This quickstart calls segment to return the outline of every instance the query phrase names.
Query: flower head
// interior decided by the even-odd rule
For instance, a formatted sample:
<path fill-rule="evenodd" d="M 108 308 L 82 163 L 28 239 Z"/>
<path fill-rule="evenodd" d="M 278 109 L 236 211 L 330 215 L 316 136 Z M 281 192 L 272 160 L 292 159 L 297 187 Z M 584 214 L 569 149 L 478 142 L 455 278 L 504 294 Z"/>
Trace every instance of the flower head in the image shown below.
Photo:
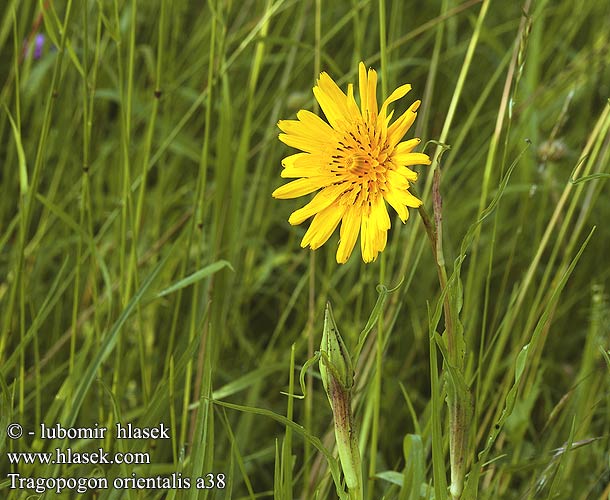
<path fill-rule="evenodd" d="M 303 151 L 284 158 L 281 177 L 297 179 L 274 190 L 273 197 L 282 199 L 295 198 L 320 190 L 308 204 L 292 213 L 289 219 L 290 224 L 296 225 L 313 216 L 312 221 L 301 242 L 302 247 L 318 248 L 325 243 L 341 221 L 340 240 L 336 255 L 337 263 L 347 263 L 360 233 L 362 259 L 366 262 L 374 261 L 386 245 L 390 222 L 386 202 L 392 206 L 404 224 L 409 216 L 407 207 L 417 208 L 423 203 L 408 191 L 409 185 L 417 179 L 417 173 L 407 167 L 415 165 L 428 165 L 431 161 L 426 154 L 412 152 L 421 139 L 414 139 L 400 142 L 415 120 L 420 101 L 414 102 L 409 109 L 391 124 L 393 112 L 388 112 L 388 105 L 406 95 L 412 86 L 402 85 L 392 93 L 378 110 L 376 94 L 377 73 L 360 62 L 359 69 L 360 109 L 354 98 L 353 84 L 348 85 L 347 96 L 326 73 L 322 72 L 313 92 L 329 123 L 309 111 L 302 110 L 297 113 L 297 120 L 282 120 L 277 124 L 282 131 L 278 138 L 288 145 Z"/>
<path fill-rule="evenodd" d="M 44 34 L 38 33 L 35 38 L 34 55 L 33 54 L 34 59 L 39 59 L 42 57 L 42 53 L 45 41 L 45 37 Z"/>

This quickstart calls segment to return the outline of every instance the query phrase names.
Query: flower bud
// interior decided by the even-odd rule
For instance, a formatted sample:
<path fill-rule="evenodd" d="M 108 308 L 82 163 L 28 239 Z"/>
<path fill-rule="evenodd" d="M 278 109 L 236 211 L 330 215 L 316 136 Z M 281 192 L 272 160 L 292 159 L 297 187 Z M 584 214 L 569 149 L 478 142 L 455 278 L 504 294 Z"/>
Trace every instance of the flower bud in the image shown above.
<path fill-rule="evenodd" d="M 361 463 L 358 445 L 357 435 L 355 431 L 351 403 L 351 389 L 353 385 L 353 370 L 350 356 L 337 328 L 329 302 L 327 304 L 325 312 L 323 335 L 320 349 L 321 355 L 319 367 L 323 384 L 333 412 L 336 443 L 345 481 L 350 493 L 350 499 L 362 499 L 362 478 Z"/>
<path fill-rule="evenodd" d="M 330 400 L 331 397 L 330 391 L 335 383 L 345 390 L 351 389 L 353 382 L 353 370 L 350 356 L 344 343 L 340 335 L 332 313 L 331 304 L 327 302 L 325 311 L 323 335 L 320 350 L 323 353 L 320 362 L 320 371 L 325 390 Z"/>

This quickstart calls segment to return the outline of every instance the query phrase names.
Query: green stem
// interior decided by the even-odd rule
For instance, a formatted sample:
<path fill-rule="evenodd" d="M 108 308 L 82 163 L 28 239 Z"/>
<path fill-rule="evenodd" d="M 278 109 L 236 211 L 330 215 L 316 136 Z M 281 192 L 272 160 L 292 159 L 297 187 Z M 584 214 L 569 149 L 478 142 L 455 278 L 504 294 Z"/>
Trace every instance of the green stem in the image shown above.
<path fill-rule="evenodd" d="M 445 337 L 447 344 L 447 362 L 459 373 L 455 376 L 447 375 L 447 400 L 449 415 L 449 439 L 451 478 L 450 493 L 454 500 L 459 499 L 463 490 L 464 482 L 468 441 L 468 421 L 470 413 L 470 401 L 467 387 L 457 387 L 463 374 L 463 365 L 460 355 L 456 335 L 455 326 L 459 320 L 457 310 L 451 307 L 451 298 L 447 290 L 448 279 L 442 247 L 442 204 L 440 194 L 440 174 L 437 167 L 434 172 L 433 191 L 434 222 L 431 221 L 423 205 L 418 209 L 432 247 L 435 262 L 441 291 L 444 295 L 443 304 L 445 323 Z"/>
<path fill-rule="evenodd" d="M 351 405 L 352 401 L 351 394 L 351 390 L 344 390 L 340 387 L 341 396 L 333 398 L 332 405 L 334 418 L 335 434 L 339 456 L 347 487 L 350 500 L 363 500 L 363 485 L 361 461 L 358 444 L 357 435 L 355 431 Z"/>

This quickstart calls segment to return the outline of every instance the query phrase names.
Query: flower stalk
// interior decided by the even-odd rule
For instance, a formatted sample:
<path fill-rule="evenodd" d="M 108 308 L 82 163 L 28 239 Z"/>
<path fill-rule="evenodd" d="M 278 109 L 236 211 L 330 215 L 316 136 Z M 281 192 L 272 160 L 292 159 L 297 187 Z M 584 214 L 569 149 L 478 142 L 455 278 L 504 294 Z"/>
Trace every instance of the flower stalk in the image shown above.
<path fill-rule="evenodd" d="M 464 481 L 466 470 L 466 463 L 468 443 L 468 425 L 471 414 L 471 405 L 468 397 L 468 393 L 462 393 L 457 387 L 449 387 L 447 401 L 448 402 L 450 431 L 449 437 L 450 443 L 450 458 L 451 476 L 450 493 L 453 500 L 457 500 L 461 497 L 464 487 Z M 450 385 L 453 385 L 450 380 Z"/>
<path fill-rule="evenodd" d="M 361 500 L 363 496 L 363 486 L 361 460 L 359 450 L 357 434 L 355 430 L 352 408 L 352 391 L 354 376 L 351 359 L 346 347 L 340 335 L 333 316 L 331 306 L 327 303 L 325 313 L 323 335 L 320 350 L 320 360 L 319 367 L 322 380 L 333 414 L 334 427 L 337 448 L 350 500 Z"/>
<path fill-rule="evenodd" d="M 438 273 L 440 288 L 445 292 L 443 305 L 445 321 L 445 334 L 437 339 L 437 344 L 443 352 L 445 363 L 445 379 L 447 386 L 447 401 L 449 421 L 449 443 L 451 476 L 450 493 L 452 500 L 460 500 L 464 488 L 469 440 L 469 422 L 472 412 L 471 392 L 465 380 L 464 365 L 465 345 L 463 335 L 463 328 L 459 318 L 461 295 L 461 286 L 458 286 L 459 274 L 448 280 L 442 246 L 442 199 L 440 193 L 440 171 L 438 167 L 434 170 L 433 189 L 434 221 L 431 221 L 424 207 L 418 208 L 431 244 Z"/>

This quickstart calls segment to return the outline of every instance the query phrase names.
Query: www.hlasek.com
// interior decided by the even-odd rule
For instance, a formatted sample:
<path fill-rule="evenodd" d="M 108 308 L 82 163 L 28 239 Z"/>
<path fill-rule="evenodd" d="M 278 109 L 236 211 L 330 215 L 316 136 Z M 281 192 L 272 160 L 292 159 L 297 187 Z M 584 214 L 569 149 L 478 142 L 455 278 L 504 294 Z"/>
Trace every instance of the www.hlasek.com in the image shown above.
<path fill-rule="evenodd" d="M 179 471 L 167 476 L 140 476 L 134 472 L 124 477 L 117 477 L 110 481 L 105 477 L 92 476 L 88 477 L 25 477 L 18 472 L 7 473 L 10 489 L 31 490 L 37 493 L 54 492 L 58 494 L 65 490 L 83 493 L 91 490 L 118 489 L 166 489 L 224 489 L 226 485 L 225 475 L 211 473 L 195 478 L 184 477 Z M 56 448 L 50 452 L 7 452 L 6 454 L 13 471 L 21 465 L 42 464 L 91 464 L 95 465 L 114 464 L 150 464 L 150 455 L 145 452 L 123 452 L 110 453 L 100 447 L 93 451 L 76 451 L 68 447 L 64 449 Z M 88 428 L 64 428 L 59 424 L 49 427 L 41 423 L 38 433 L 31 431 L 26 434 L 44 439 L 57 439 L 80 440 L 103 439 L 108 429 L 95 424 Z M 113 428 L 116 439 L 170 439 L 169 430 L 162 422 L 159 426 L 142 428 L 129 424 L 125 426 L 118 424 Z M 19 423 L 11 423 L 7 428 L 7 436 L 15 441 L 23 435 L 23 429 Z"/>
<path fill-rule="evenodd" d="M 109 453 L 100 448 L 93 452 L 78 452 L 68 448 L 63 451 L 59 448 L 55 448 L 54 452 L 7 452 L 7 456 L 10 464 L 13 465 L 38 463 L 43 464 L 150 464 L 150 457 L 148 453 L 144 452 Z"/>

